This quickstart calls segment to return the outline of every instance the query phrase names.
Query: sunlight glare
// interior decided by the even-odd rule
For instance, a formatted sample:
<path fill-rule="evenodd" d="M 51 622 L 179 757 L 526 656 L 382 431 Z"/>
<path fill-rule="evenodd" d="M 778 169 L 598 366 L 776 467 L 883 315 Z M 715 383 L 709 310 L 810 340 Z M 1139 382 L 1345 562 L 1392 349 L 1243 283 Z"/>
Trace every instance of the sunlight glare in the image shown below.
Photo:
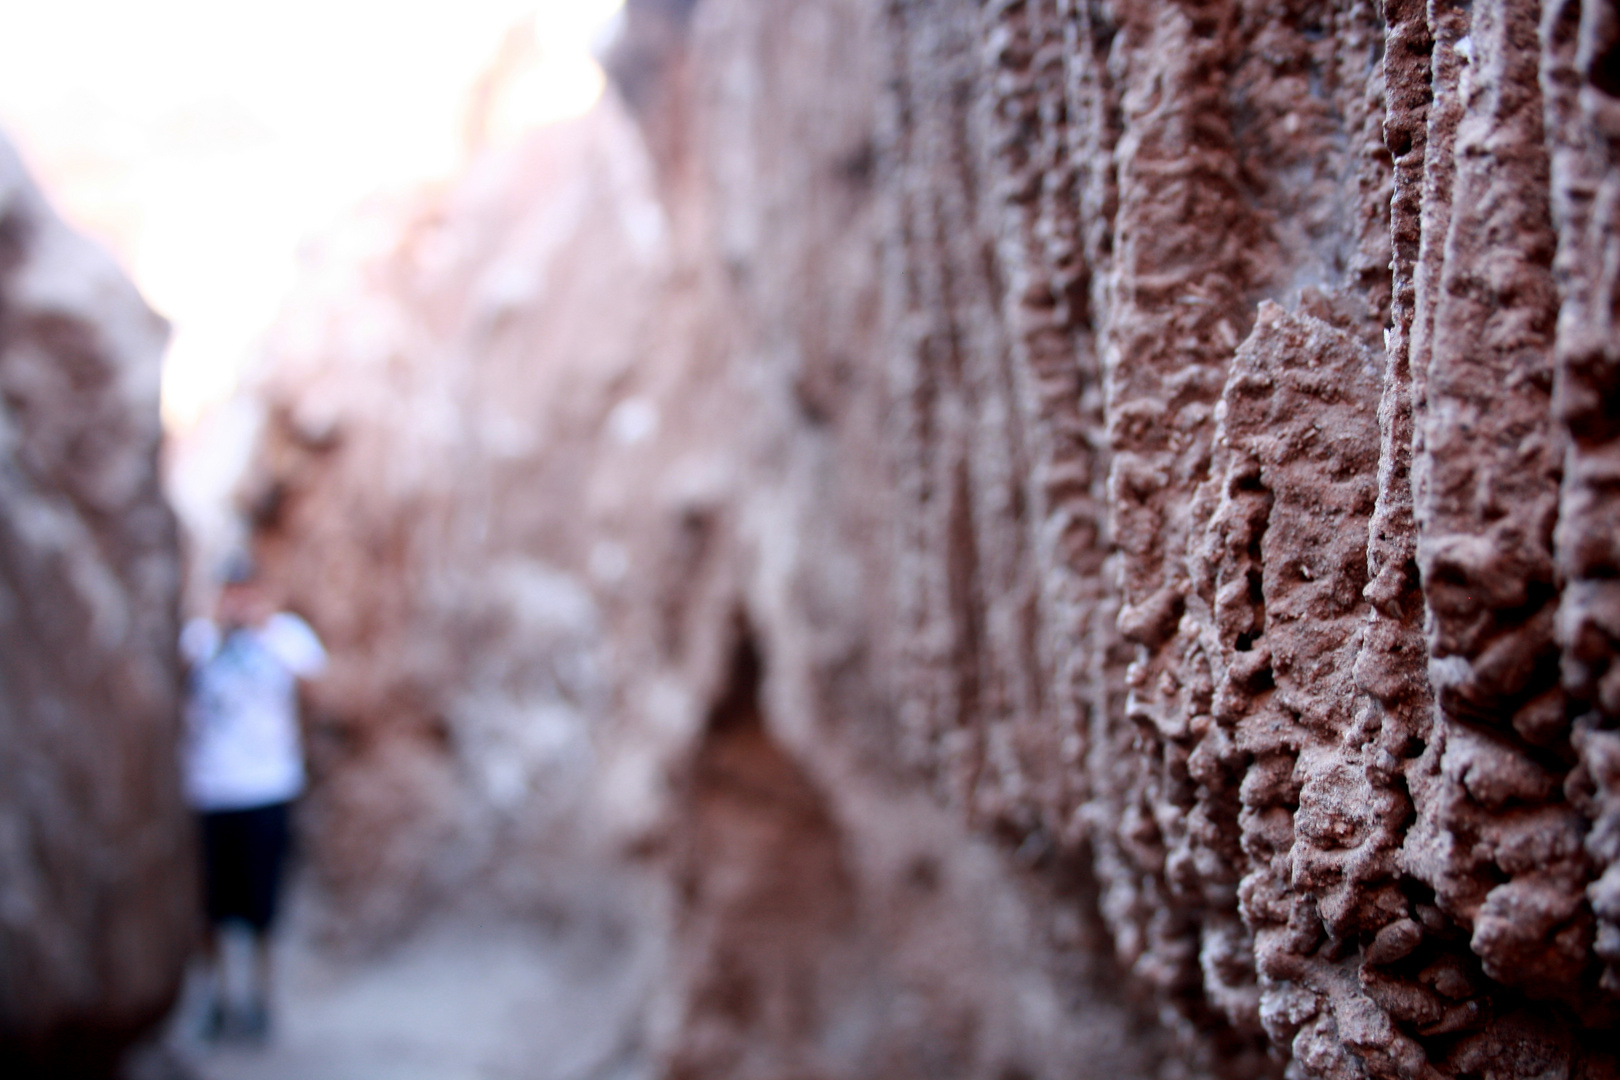
<path fill-rule="evenodd" d="M 584 113 L 603 91 L 604 79 L 593 53 L 623 0 L 460 0 L 400 5 L 373 0 L 285 0 L 275 5 L 222 4 L 215 0 L 53 0 L 49 3 L 10 5 L 0 43 L 0 126 L 17 144 L 61 213 L 114 250 L 151 304 L 174 323 L 163 379 L 163 418 L 170 431 L 185 431 L 232 393 L 297 274 L 299 247 L 368 196 L 451 178 L 481 148 L 509 143 L 534 127 Z"/>

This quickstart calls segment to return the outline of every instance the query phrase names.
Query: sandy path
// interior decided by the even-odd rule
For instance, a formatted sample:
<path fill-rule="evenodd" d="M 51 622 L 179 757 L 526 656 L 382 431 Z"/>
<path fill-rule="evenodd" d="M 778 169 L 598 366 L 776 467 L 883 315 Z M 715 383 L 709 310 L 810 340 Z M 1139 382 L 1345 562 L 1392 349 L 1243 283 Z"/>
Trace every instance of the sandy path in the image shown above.
<path fill-rule="evenodd" d="M 638 1080 L 651 1074 L 638 1040 L 651 959 L 646 950 L 605 929 L 570 924 L 559 931 L 504 921 L 482 922 L 464 916 L 431 924 L 386 953 L 357 962 L 324 956 L 308 936 L 291 931 L 279 947 L 280 977 L 272 1038 L 264 1048 L 210 1045 L 199 1038 L 201 1003 L 198 993 L 189 992 L 173 1023 L 166 1057 L 196 1080 Z"/>

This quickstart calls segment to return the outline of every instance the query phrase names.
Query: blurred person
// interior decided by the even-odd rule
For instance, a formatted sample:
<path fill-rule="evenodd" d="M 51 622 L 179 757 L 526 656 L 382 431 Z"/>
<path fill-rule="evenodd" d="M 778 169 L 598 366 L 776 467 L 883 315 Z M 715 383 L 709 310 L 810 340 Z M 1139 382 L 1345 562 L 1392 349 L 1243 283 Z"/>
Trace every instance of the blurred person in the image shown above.
<path fill-rule="evenodd" d="M 304 788 L 305 774 L 297 710 L 297 681 L 319 675 L 326 667 L 327 655 L 314 631 L 298 616 L 276 610 L 248 558 L 236 555 L 225 564 L 215 619 L 192 619 L 182 631 L 180 647 L 189 671 L 182 765 L 187 802 L 199 816 L 207 923 L 202 946 L 209 1002 L 205 1033 L 212 1038 L 265 1039 L 269 1034 L 272 980 L 271 936 L 278 911 L 282 878 L 290 840 L 290 805 Z M 253 934 L 248 1000 L 236 1008 L 229 999 L 221 932 L 228 923 L 244 924 Z"/>

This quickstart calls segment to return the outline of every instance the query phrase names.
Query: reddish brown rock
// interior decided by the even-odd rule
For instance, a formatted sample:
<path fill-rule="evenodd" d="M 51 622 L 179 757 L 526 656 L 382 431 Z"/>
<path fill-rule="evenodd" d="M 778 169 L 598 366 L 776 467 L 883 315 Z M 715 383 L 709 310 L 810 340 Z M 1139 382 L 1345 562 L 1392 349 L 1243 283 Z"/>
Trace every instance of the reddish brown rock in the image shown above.
<path fill-rule="evenodd" d="M 175 526 L 158 485 L 158 367 L 168 330 L 103 251 L 65 226 L 48 207 L 9 145 L 0 140 L 0 1071 L 8 1076 L 105 1077 L 123 1048 L 163 1017 L 176 992 L 191 940 L 195 894 L 189 821 L 181 804 L 176 756 L 179 671 L 175 645 L 179 579 Z"/>
<path fill-rule="evenodd" d="M 1370 5 L 1021 5 L 966 12 L 954 43 L 921 8 L 908 38 L 927 50 L 906 113 L 915 131 L 954 111 L 962 137 L 948 167 L 903 143 L 915 168 L 901 198 L 926 206 L 954 196 L 958 177 L 992 163 L 979 188 L 1022 206 L 1042 184 L 1065 184 L 1060 166 L 1023 172 L 1007 138 L 973 126 L 1006 93 L 1020 94 L 1019 153 L 1047 139 L 1035 118 L 1066 117 L 1083 182 L 1075 224 L 1049 219 L 1046 250 L 1085 250 L 1077 276 L 1092 283 L 1079 319 L 1105 361 L 1112 543 L 1122 605 L 1118 632 L 1135 650 L 1121 702 L 1094 680 L 1089 817 L 1107 914 L 1122 956 L 1185 1018 L 1188 1038 L 1226 1061 L 1258 1020 L 1311 1073 L 1399 1075 L 1464 1069 L 1458 1037 L 1541 1040 L 1563 1069 L 1589 1069 L 1615 1000 L 1596 986 L 1603 956 L 1591 926 L 1602 913 L 1590 838 L 1602 835 L 1604 770 L 1570 769 L 1582 731 L 1558 692 L 1553 617 L 1562 453 L 1553 401 L 1555 340 L 1606 340 L 1587 309 L 1600 256 L 1555 274 L 1549 146 L 1588 178 L 1570 210 L 1585 245 L 1609 234 L 1582 213 L 1603 169 L 1589 118 L 1601 112 L 1607 17 L 1563 7 L 1538 24 L 1533 4 L 1374 10 Z M 1279 374 L 1326 364 L 1332 386 L 1242 420 L 1278 383 L 1254 358 L 1270 354 Z M 1038 71 L 1042 38 L 1069 71 L 1062 102 L 1008 76 L 1006 55 Z M 999 61 L 959 77 L 954 95 L 925 87 L 977 37 Z M 1004 243 L 991 274 L 1028 294 L 1031 272 L 1064 279 Z M 952 361 L 970 372 L 1023 361 L 977 332 Z M 974 607 L 933 621 L 936 657 L 976 635 Z M 1423 972 L 1453 958 L 1469 976 L 1442 999 L 1422 988 Z M 1004 521 L 996 488 L 967 485 L 968 521 Z M 1542 88 L 1559 80 L 1586 108 L 1545 109 Z M 988 735 L 1001 721 L 984 707 L 950 726 Z M 941 325 L 973 308 L 961 295 L 935 300 Z M 983 264 L 967 256 L 945 277 L 973 281 Z M 972 446 L 973 461 L 1007 452 L 1010 441 Z M 1103 675 L 1116 654 L 1105 640 L 1090 667 Z M 1072 347 L 1073 371 L 1086 372 L 1091 348 Z M 938 254 L 913 260 L 919 279 Z M 1065 407 L 1083 423 L 1085 397 Z M 952 512 L 919 500 L 923 516 Z"/>
<path fill-rule="evenodd" d="M 1620 911 L 1613 551 L 1616 38 L 1613 4 L 1254 2 L 632 3 L 621 72 L 640 138 L 613 106 L 533 147 L 597 181 L 472 177 L 359 291 L 415 344 L 372 350 L 345 330 L 327 337 L 317 375 L 277 376 L 260 544 L 315 623 L 351 656 L 322 699 L 331 834 L 400 859 L 350 873 L 354 897 L 440 874 L 440 856 L 489 835 L 488 817 L 455 822 L 491 715 L 509 740 L 539 729 L 504 681 L 572 654 L 596 658 L 573 728 L 590 749 L 567 820 L 661 879 L 672 958 L 649 1030 L 673 1073 L 728 1076 L 1069 1075 L 1612 1076 Z M 538 566 L 584 596 L 571 645 L 517 619 L 456 621 L 519 596 L 488 565 Z M 646 264 L 631 256 L 625 198 L 661 224 Z M 470 884 L 526 864 L 521 847 L 492 845 Z M 370 370 L 411 389 L 385 408 L 361 403 Z M 624 154 L 640 162 L 632 198 L 606 178 Z M 585 167 L 569 139 L 612 143 Z"/>
<path fill-rule="evenodd" d="M 550 856 L 573 848 L 579 808 L 590 797 L 591 734 L 607 707 L 601 603 L 590 589 L 591 537 L 583 525 L 591 453 L 623 429 L 639 439 L 638 413 L 613 413 L 635 371 L 651 301 L 667 271 L 665 214 L 652 196 L 650 167 L 627 118 L 608 109 L 481 161 L 456 191 L 379 203 L 324 246 L 269 345 L 275 364 L 258 394 L 266 409 L 261 452 L 244 488 L 260 556 L 284 603 L 313 622 L 332 654 L 331 669 L 307 694 L 308 747 L 315 783 L 302 811 L 312 869 L 330 897 L 334 934 L 350 942 L 386 940 L 427 910 L 468 894 L 471 881 L 522 908 L 563 903 L 578 884 Z"/>

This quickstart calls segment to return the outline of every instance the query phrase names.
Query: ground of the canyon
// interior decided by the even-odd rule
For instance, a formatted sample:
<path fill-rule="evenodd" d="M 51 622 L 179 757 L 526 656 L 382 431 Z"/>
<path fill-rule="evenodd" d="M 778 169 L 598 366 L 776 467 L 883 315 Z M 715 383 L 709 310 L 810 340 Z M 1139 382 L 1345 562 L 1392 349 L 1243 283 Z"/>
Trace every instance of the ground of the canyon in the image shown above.
<path fill-rule="evenodd" d="M 204 1040 L 205 1010 L 196 975 L 161 1037 L 140 1050 L 130 1064 L 127 1080 L 650 1080 L 657 1073 L 642 1034 L 655 991 L 656 945 L 630 928 L 595 918 L 551 922 L 494 917 L 440 916 L 383 950 L 363 956 L 336 954 L 319 940 L 301 906 L 297 904 L 276 956 L 280 972 L 271 1037 L 263 1045 Z"/>

